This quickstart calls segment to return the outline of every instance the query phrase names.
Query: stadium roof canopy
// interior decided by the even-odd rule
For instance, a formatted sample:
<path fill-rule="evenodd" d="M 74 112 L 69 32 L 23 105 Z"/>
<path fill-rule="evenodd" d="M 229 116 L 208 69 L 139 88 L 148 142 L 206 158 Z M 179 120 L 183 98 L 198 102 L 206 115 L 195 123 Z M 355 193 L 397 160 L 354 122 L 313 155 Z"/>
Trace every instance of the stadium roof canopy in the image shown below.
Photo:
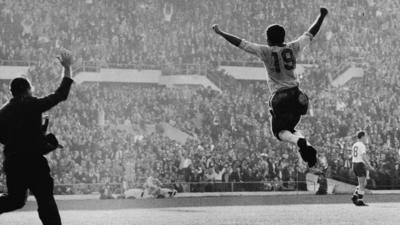
<path fill-rule="evenodd" d="M 225 70 L 226 74 L 227 73 L 233 77 L 238 80 L 265 80 L 267 75 L 266 76 L 266 71 L 264 67 L 255 67 L 235 66 L 221 66 L 220 68 Z M 312 64 L 297 64 L 296 66 L 295 73 L 298 74 L 303 74 L 305 70 L 306 69 L 304 68 L 316 66 Z"/>
<path fill-rule="evenodd" d="M 27 74 L 29 67 L 30 66 L 0 66 L 0 79 L 3 80 L 9 80 L 13 79 L 17 77 L 25 76 Z"/>

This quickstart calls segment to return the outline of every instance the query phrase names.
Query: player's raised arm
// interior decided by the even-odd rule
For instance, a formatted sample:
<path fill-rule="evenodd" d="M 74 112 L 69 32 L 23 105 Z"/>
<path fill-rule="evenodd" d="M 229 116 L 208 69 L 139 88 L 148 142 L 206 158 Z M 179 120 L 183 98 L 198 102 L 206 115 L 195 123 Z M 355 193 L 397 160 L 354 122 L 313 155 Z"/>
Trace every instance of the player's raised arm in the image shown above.
<path fill-rule="evenodd" d="M 248 53 L 252 54 L 261 58 L 263 49 L 261 45 L 244 40 L 238 37 L 228 33 L 220 30 L 217 24 L 213 24 L 212 28 L 215 32 L 217 34 L 221 36 L 225 39 L 230 43 L 235 46 L 243 50 Z"/>
<path fill-rule="evenodd" d="M 225 39 L 230 43 L 238 47 L 240 46 L 242 40 L 239 38 L 233 35 L 226 32 L 220 30 L 218 24 L 214 24 L 212 27 L 212 28 L 215 32 L 217 34 L 221 36 Z"/>
<path fill-rule="evenodd" d="M 321 26 L 324 19 L 328 13 L 328 10 L 325 8 L 320 8 L 320 14 L 313 24 L 310 27 L 307 31 L 297 39 L 295 41 L 291 42 L 288 44 L 292 49 L 296 55 L 301 51 L 302 51 L 304 47 L 309 45 L 311 42 L 313 38 L 318 32 L 319 31 Z"/>
<path fill-rule="evenodd" d="M 313 24 L 310 27 L 308 31 L 308 32 L 314 36 L 317 34 L 320 29 L 321 26 L 325 18 L 328 13 L 328 10 L 325 8 L 320 8 L 320 14 Z"/>
<path fill-rule="evenodd" d="M 68 51 L 64 51 L 66 52 L 61 53 L 61 56 L 57 58 L 59 59 L 64 71 L 64 76 L 62 81 L 59 87 L 54 93 L 42 98 L 38 98 L 33 101 L 32 102 L 32 110 L 41 113 L 46 111 L 50 109 L 62 101 L 66 100 L 69 94 L 71 86 L 73 82 L 71 76 L 72 54 Z"/>

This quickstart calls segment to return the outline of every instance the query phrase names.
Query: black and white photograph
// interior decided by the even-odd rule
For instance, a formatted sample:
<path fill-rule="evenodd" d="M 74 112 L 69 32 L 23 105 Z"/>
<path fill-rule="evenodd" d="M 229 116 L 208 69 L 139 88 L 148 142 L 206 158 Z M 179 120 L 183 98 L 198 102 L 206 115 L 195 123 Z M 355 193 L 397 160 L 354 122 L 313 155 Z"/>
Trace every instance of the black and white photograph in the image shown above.
<path fill-rule="evenodd" d="M 400 219 L 400 1 L 396 0 L 0 0 L 0 225 L 358 225 L 399 225 Z"/>

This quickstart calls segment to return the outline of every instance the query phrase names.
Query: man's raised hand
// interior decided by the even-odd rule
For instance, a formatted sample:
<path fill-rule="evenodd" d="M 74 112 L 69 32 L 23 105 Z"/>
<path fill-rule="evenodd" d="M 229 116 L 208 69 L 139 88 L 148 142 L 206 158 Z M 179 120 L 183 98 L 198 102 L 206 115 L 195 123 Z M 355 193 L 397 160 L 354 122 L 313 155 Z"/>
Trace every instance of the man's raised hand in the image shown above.
<path fill-rule="evenodd" d="M 63 49 L 60 55 L 60 56 L 55 57 L 60 61 L 60 63 L 64 68 L 64 77 L 72 78 L 71 77 L 71 66 L 73 63 L 73 59 L 72 54 L 69 50 Z"/>
<path fill-rule="evenodd" d="M 73 62 L 73 60 L 72 53 L 68 50 L 63 50 L 60 55 L 61 56 L 57 56 L 57 58 L 60 62 L 63 67 L 66 68 L 71 66 Z"/>

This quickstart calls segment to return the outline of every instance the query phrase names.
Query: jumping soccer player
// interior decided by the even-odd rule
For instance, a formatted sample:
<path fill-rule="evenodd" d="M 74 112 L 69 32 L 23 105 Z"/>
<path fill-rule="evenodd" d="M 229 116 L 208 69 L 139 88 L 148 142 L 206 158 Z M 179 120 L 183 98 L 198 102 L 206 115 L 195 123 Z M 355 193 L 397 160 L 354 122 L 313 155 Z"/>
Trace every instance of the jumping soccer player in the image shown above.
<path fill-rule="evenodd" d="M 352 156 L 353 170 L 358 180 L 358 185 L 355 190 L 353 194 L 352 199 L 353 203 L 358 206 L 368 206 L 364 203 L 363 198 L 365 191 L 366 181 L 366 177 L 367 173 L 366 166 L 370 170 L 374 170 L 369 161 L 368 157 L 366 153 L 367 149 L 366 148 L 365 143 L 367 143 L 367 138 L 365 132 L 361 131 L 357 134 L 358 141 L 353 145 L 352 150 Z"/>
<path fill-rule="evenodd" d="M 269 103 L 271 109 L 272 119 L 272 131 L 278 140 L 285 141 L 297 145 L 302 159 L 307 162 L 309 167 L 313 167 L 317 163 L 316 151 L 306 140 L 302 134 L 294 129 L 300 120 L 301 116 L 307 113 L 309 101 L 307 95 L 302 92 L 299 88 L 299 81 L 297 77 L 294 73 L 296 66 L 296 59 L 303 48 L 309 44 L 314 36 L 318 33 L 324 19 L 328 13 L 327 8 L 320 8 L 320 14 L 311 27 L 295 41 L 289 43 L 285 43 L 285 30 L 282 26 L 275 24 L 271 25 L 266 29 L 267 45 L 255 44 L 220 30 L 217 24 L 212 26 L 213 30 L 229 42 L 243 50 L 260 58 L 264 64 L 268 74 L 268 83 L 272 98 Z"/>

